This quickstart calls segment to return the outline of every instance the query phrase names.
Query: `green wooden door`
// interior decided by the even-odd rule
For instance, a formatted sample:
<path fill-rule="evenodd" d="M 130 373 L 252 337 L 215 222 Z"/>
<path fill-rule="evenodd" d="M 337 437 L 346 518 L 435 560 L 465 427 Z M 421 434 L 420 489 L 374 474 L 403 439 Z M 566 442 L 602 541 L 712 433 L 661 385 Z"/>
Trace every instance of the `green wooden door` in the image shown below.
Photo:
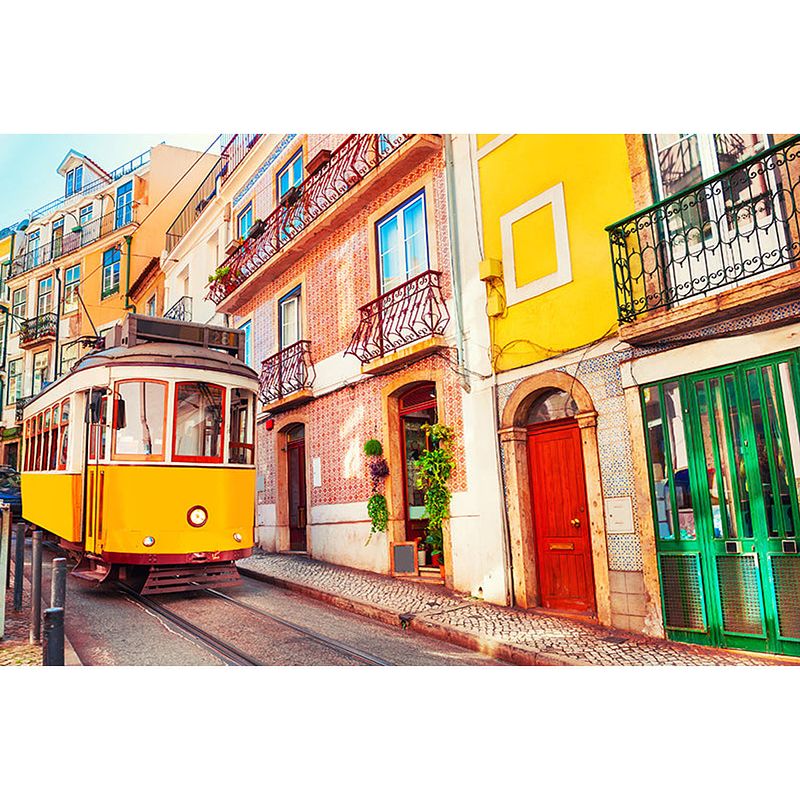
<path fill-rule="evenodd" d="M 797 361 L 793 352 L 692 375 L 643 389 L 665 624 L 671 638 L 726 647 L 800 655 L 800 558 L 797 545 L 800 517 L 796 476 L 800 476 L 800 438 L 796 405 Z"/>

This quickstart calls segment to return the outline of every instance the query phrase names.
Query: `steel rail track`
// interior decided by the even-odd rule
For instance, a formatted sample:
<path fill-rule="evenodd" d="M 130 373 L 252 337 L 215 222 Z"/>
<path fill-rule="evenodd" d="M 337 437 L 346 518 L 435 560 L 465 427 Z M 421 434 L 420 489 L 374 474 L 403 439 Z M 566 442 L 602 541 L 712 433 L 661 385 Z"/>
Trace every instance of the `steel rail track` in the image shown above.
<path fill-rule="evenodd" d="M 303 626 L 294 623 L 246 603 L 240 601 L 214 589 L 203 589 L 205 593 L 210 594 L 257 615 L 261 616 L 281 625 L 291 629 L 343 655 L 349 656 L 369 665 L 378 666 L 397 666 L 395 664 L 339 641 L 313 631 Z"/>
<path fill-rule="evenodd" d="M 238 648 L 207 632 L 150 597 L 141 595 L 123 584 L 117 583 L 116 587 L 121 593 L 131 598 L 136 602 L 167 620 L 192 638 L 196 640 L 208 650 L 220 657 L 229 665 L 236 666 L 265 666 L 265 664 L 253 658 Z"/>

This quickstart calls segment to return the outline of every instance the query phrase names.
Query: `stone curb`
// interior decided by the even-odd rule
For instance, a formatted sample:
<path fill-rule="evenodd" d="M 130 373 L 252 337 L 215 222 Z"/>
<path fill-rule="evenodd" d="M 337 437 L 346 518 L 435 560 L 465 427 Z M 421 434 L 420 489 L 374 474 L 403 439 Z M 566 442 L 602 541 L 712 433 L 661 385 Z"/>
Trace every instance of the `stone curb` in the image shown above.
<path fill-rule="evenodd" d="M 424 612 L 406 615 L 371 604 L 348 599 L 307 585 L 272 576 L 249 568 L 238 566 L 239 572 L 244 576 L 299 593 L 341 609 L 393 626 L 402 627 L 520 666 L 591 666 L 589 662 L 529 649 L 465 631 L 450 625 L 424 618 Z"/>

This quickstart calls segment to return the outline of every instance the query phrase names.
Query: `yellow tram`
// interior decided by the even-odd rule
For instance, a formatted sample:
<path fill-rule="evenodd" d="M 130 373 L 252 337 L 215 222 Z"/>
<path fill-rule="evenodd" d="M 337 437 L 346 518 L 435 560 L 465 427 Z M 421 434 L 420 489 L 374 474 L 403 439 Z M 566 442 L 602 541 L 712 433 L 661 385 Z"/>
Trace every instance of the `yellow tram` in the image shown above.
<path fill-rule="evenodd" d="M 111 575 L 137 584 L 144 593 L 175 590 L 192 585 L 222 585 L 236 579 L 234 560 L 249 555 L 253 546 L 255 483 L 254 460 L 256 373 L 243 362 L 244 333 L 234 329 L 201 325 L 131 314 L 105 337 L 104 349 L 88 353 L 66 375 L 49 385 L 24 408 L 22 486 L 23 517 L 56 537 L 80 559 L 74 575 L 99 582 Z"/>

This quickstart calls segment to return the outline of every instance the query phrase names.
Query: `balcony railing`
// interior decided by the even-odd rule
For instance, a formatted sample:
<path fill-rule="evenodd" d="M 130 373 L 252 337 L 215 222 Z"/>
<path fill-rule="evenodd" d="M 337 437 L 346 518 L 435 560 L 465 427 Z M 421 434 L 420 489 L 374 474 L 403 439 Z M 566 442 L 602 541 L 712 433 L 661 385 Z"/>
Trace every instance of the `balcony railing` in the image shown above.
<path fill-rule="evenodd" d="M 352 134 L 333 152 L 328 163 L 289 192 L 275 210 L 265 220 L 259 234 L 251 237 L 236 251 L 224 261 L 218 270 L 219 278 L 210 284 L 208 298 L 219 303 L 304 230 L 409 139 L 414 134 Z"/>
<path fill-rule="evenodd" d="M 225 141 L 221 155 L 167 231 L 166 236 L 166 249 L 170 253 L 199 217 L 205 207 L 217 194 L 217 178 L 223 183 L 229 178 L 248 152 L 263 134 L 235 134 Z"/>
<path fill-rule="evenodd" d="M 29 395 L 29 396 L 18 398 L 15 405 L 15 422 L 20 423 L 23 419 L 24 409 L 29 403 L 35 399 L 36 395 Z"/>
<path fill-rule="evenodd" d="M 354 355 L 363 363 L 382 357 L 402 347 L 433 335 L 443 334 L 450 318 L 441 289 L 441 273 L 429 270 L 413 278 L 407 282 L 383 294 L 360 308 L 360 321 L 346 352 Z"/>
<path fill-rule="evenodd" d="M 30 219 L 32 220 L 49 214 L 61 207 L 73 199 L 92 194 L 125 176 L 132 173 L 146 165 L 150 162 L 151 151 L 148 150 L 108 173 L 108 177 L 102 176 L 85 184 L 78 190 L 67 196 L 61 196 L 32 212 Z"/>
<path fill-rule="evenodd" d="M 29 319 L 23 320 L 20 325 L 20 345 L 22 346 L 34 343 L 46 338 L 56 338 L 57 334 L 57 317 L 55 313 L 49 312 Z"/>
<path fill-rule="evenodd" d="M 192 298 L 188 296 L 184 296 L 171 306 L 169 310 L 164 315 L 165 318 L 188 322 L 192 322 Z"/>
<path fill-rule="evenodd" d="M 715 176 L 608 227 L 620 323 L 629 323 L 648 312 L 669 307 L 739 285 L 756 277 L 795 265 L 800 259 L 800 135 L 794 137 L 727 169 Z"/>
<path fill-rule="evenodd" d="M 262 362 L 262 367 L 259 383 L 259 394 L 262 401 L 266 404 L 272 403 L 304 389 L 310 389 L 314 379 L 314 370 L 310 352 L 310 341 L 302 340 L 279 351 L 274 355 Z"/>
<path fill-rule="evenodd" d="M 223 183 L 229 178 L 262 134 L 256 134 L 249 133 L 245 134 L 235 134 L 229 139 L 224 144 L 221 155 L 221 167 L 220 171 L 221 181 Z"/>
<path fill-rule="evenodd" d="M 9 268 L 8 277 L 12 278 L 75 252 L 85 246 L 94 242 L 133 221 L 134 217 L 134 210 L 132 202 L 109 213 L 86 222 L 80 232 L 67 232 L 59 239 L 51 239 L 28 251 L 21 253 L 14 257 Z"/>

